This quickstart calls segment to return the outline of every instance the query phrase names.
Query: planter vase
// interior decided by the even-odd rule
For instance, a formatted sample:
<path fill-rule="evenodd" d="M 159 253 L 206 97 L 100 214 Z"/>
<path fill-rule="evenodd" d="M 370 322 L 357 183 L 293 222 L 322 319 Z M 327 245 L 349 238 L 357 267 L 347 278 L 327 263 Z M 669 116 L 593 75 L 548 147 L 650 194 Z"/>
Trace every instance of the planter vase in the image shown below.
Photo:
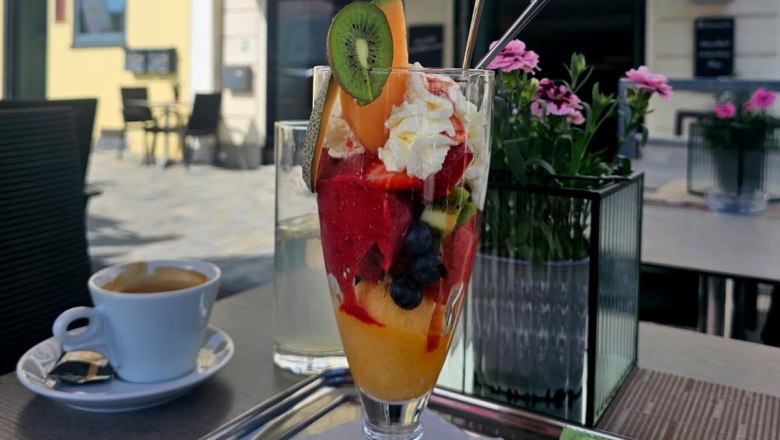
<path fill-rule="evenodd" d="M 687 185 L 689 193 L 705 196 L 705 201 L 708 207 L 715 211 L 745 214 L 757 213 L 766 209 L 768 201 L 780 199 L 780 151 L 777 147 L 777 133 L 771 131 L 766 135 L 757 136 L 754 131 L 737 127 L 722 136 L 730 140 L 732 146 L 718 145 L 711 145 L 706 136 L 708 126 L 692 123 L 688 141 L 688 156 Z"/>
<path fill-rule="evenodd" d="M 715 172 L 715 184 L 707 191 L 706 202 L 709 207 L 716 211 L 749 214 L 760 212 L 767 208 L 767 195 L 765 189 L 765 151 L 756 148 L 748 149 L 712 149 L 711 153 Z"/>
<path fill-rule="evenodd" d="M 473 307 L 475 328 L 474 337 L 474 352 L 480 354 L 474 359 L 475 379 L 479 385 L 495 393 L 509 393 L 528 400 L 563 400 L 563 396 L 576 396 L 582 394 L 586 342 L 589 275 L 590 260 L 545 263 L 537 265 L 521 260 L 478 254 L 474 270 L 474 286 L 479 286 L 479 294 L 474 296 Z"/>

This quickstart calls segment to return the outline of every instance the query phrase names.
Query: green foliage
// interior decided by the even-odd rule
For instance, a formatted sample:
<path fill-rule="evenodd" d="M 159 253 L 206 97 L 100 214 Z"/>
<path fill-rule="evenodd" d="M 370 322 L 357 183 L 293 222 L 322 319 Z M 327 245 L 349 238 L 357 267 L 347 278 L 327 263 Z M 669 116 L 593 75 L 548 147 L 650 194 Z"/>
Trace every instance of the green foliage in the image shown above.
<path fill-rule="evenodd" d="M 564 115 L 543 114 L 537 117 L 532 113 L 532 105 L 540 81 L 532 76 L 519 70 L 508 73 L 498 72 L 494 110 L 490 182 L 510 183 L 526 189 L 522 191 L 488 189 L 485 206 L 485 225 L 481 240 L 481 251 L 535 262 L 577 260 L 588 257 L 590 203 L 586 200 L 527 192 L 527 188 L 540 187 L 598 189 L 612 182 L 615 177 L 631 174 L 631 162 L 622 156 L 607 161 L 604 148 L 594 148 L 591 144 L 595 133 L 608 119 L 616 116 L 618 103 L 614 96 L 602 93 L 597 83 L 591 88 L 589 102 L 581 101 L 584 124 L 575 125 Z M 574 54 L 567 68 L 569 79 L 555 84 L 564 84 L 576 93 L 582 89 L 592 72 L 582 55 Z M 647 111 L 647 99 L 633 99 L 632 116 L 626 136 L 642 129 L 642 117 Z"/>

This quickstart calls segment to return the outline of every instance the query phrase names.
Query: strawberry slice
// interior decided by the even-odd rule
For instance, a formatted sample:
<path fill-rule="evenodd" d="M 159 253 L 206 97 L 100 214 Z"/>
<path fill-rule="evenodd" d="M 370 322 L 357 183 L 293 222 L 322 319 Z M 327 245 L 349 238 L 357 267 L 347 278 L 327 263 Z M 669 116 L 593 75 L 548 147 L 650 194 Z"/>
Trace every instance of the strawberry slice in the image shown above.
<path fill-rule="evenodd" d="M 423 180 L 413 176 L 409 176 L 406 172 L 396 172 L 388 171 L 381 160 L 375 159 L 365 168 L 364 173 L 368 186 L 372 188 L 388 190 L 404 190 L 408 189 L 419 190 L 423 187 Z"/>
<path fill-rule="evenodd" d="M 423 194 L 425 201 L 429 202 L 449 194 L 452 190 L 461 180 L 466 170 L 473 159 L 473 154 L 463 142 L 462 144 L 451 146 L 443 163 L 440 171 L 426 179 Z"/>

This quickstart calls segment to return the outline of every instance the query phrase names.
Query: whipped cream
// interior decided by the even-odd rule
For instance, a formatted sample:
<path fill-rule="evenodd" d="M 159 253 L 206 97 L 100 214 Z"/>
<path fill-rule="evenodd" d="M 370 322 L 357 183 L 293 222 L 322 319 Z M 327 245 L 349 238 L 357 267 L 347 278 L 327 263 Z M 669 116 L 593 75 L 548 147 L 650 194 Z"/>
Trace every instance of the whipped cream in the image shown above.
<path fill-rule="evenodd" d="M 450 119 L 456 112 L 450 99 L 434 94 L 427 89 L 425 74 L 420 71 L 410 71 L 403 104 L 393 108 L 385 124 L 389 131 L 389 138 L 385 145 L 378 150 L 378 155 L 389 171 L 399 172 L 405 170 L 408 175 L 424 179 L 441 170 L 441 168 L 450 146 L 457 144 L 447 136 L 455 136 L 456 131 Z M 422 68 L 417 62 L 413 67 Z"/>
<path fill-rule="evenodd" d="M 485 121 L 485 110 L 490 105 L 491 93 L 484 93 L 482 103 L 479 110 L 476 105 L 466 99 L 458 88 L 458 94 L 463 104 L 452 98 L 456 108 L 456 113 L 461 120 L 465 122 L 465 128 L 469 145 L 473 154 L 473 160 L 465 172 L 464 177 L 472 192 L 472 199 L 481 209 L 484 205 L 485 190 L 486 186 L 485 181 L 488 177 L 489 171 L 490 147 L 488 141 L 491 121 Z"/>
<path fill-rule="evenodd" d="M 471 186 L 473 199 L 481 207 L 484 201 L 484 182 L 488 174 L 489 147 L 488 140 L 489 121 L 485 121 L 485 109 L 489 105 L 490 93 L 483 93 L 484 98 L 479 110 L 477 106 L 465 97 L 460 87 L 450 77 L 411 70 L 403 103 L 393 108 L 390 116 L 385 124 L 389 131 L 389 138 L 385 145 L 378 150 L 378 155 L 388 170 L 397 172 L 404 171 L 409 175 L 424 179 L 440 171 L 450 147 L 459 143 L 451 138 L 457 137 L 456 129 L 451 118 L 460 120 L 466 133 L 467 144 L 474 156 L 473 160 L 463 176 Z M 432 92 L 428 89 L 446 90 L 446 97 Z M 414 67 L 421 69 L 420 63 L 415 63 Z"/>
<path fill-rule="evenodd" d="M 329 156 L 335 159 L 345 159 L 355 155 L 364 153 L 365 150 L 350 128 L 349 125 L 343 117 L 340 100 L 336 100 L 330 118 L 325 134 L 325 143 Z"/>

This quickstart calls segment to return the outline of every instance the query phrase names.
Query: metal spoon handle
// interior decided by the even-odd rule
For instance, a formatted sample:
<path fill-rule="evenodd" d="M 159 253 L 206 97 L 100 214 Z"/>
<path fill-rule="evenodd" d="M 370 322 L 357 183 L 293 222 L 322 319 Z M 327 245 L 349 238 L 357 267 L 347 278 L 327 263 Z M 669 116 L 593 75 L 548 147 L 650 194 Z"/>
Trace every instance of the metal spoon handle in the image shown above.
<path fill-rule="evenodd" d="M 476 69 L 484 69 L 512 39 L 518 35 L 542 9 L 551 0 L 531 0 L 530 3 L 518 18 L 501 37 L 494 46 L 475 66 Z"/>

